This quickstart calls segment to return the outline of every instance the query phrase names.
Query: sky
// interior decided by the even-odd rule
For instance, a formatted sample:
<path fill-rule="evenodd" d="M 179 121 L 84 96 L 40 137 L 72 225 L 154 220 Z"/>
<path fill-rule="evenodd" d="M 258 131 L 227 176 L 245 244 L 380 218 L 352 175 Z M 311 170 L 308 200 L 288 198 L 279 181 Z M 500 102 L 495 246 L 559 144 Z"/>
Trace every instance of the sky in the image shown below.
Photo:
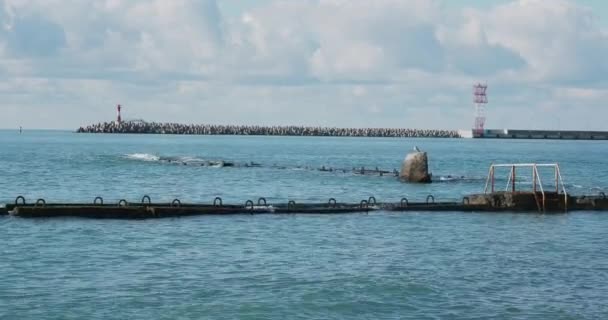
<path fill-rule="evenodd" d="M 478 82 L 488 83 L 488 103 L 485 110 L 488 128 L 608 130 L 608 1 L 600 0 L 163 0 L 0 0 L 0 128 L 74 129 L 92 123 L 115 120 L 116 104 L 123 105 L 123 118 L 162 122 L 261 125 L 298 125 L 348 127 L 386 127 L 436 129 L 470 129 L 475 121 L 471 87 Z"/>

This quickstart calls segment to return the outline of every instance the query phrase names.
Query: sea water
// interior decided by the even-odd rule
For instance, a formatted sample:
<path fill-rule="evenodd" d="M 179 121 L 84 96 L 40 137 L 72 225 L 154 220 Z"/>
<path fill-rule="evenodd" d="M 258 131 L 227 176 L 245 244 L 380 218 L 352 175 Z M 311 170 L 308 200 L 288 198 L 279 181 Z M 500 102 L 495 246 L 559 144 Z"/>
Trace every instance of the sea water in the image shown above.
<path fill-rule="evenodd" d="M 206 217 L 136 221 L 103 221 L 83 219 L 23 219 L 0 216 L 0 319 L 235 319 L 297 318 L 306 319 L 586 319 L 596 319 L 608 317 L 608 239 L 608 215 L 582 212 L 561 215 L 441 213 L 376 213 L 344 215 L 277 215 Z M 490 163 L 559 163 L 567 192 L 583 195 L 608 191 L 607 143 L 596 141 L 423 139 L 299 137 L 111 135 L 94 135 L 52 131 L 0 131 L 0 203 L 12 203 L 19 194 L 32 201 L 42 197 L 48 202 L 91 202 L 100 195 L 107 204 L 123 199 L 138 202 L 146 194 L 154 201 L 210 202 L 218 195 L 227 203 L 241 204 L 264 196 L 269 202 L 323 202 L 332 197 L 341 202 L 358 202 L 371 196 L 382 202 L 423 201 L 430 194 L 437 200 L 458 200 L 470 193 L 483 192 Z M 428 153 L 435 183 L 426 185 L 403 184 L 389 173 L 382 176 L 356 174 L 353 169 L 399 170 L 403 157 L 416 146 Z M 531 174 L 522 170 L 518 175 L 518 187 L 531 188 Z M 546 188 L 556 188 L 552 171 L 540 172 Z M 497 178 L 497 187 L 506 188 L 508 170 Z M 236 166 L 218 166 L 219 160 Z"/>

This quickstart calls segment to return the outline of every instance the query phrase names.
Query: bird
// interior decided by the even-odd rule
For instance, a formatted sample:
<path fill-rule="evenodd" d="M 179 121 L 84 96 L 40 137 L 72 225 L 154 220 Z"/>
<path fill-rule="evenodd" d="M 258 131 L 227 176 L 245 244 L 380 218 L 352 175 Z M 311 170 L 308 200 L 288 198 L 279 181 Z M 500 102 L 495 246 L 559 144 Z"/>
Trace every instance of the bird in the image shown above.
<path fill-rule="evenodd" d="M 419 148 L 416 146 L 414 146 L 414 150 L 417 152 L 421 152 Z"/>

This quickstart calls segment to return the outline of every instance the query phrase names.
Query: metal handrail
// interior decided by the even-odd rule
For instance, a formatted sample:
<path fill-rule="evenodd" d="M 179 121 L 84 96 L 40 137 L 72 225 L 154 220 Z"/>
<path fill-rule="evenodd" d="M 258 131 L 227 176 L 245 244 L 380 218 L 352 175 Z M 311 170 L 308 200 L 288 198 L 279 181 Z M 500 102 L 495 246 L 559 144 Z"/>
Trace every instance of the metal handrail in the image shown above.
<path fill-rule="evenodd" d="M 564 194 L 564 207 L 567 212 L 568 208 L 568 196 L 563 179 L 561 175 L 561 171 L 558 164 L 557 166 L 556 164 L 556 169 L 557 175 L 559 179 L 560 185 L 561 183 L 562 190 Z"/>
<path fill-rule="evenodd" d="M 493 177 L 493 165 L 494 167 L 493 163 L 490 167 L 486 181 L 486 184 L 484 189 L 484 193 L 487 193 L 487 190 L 490 183 L 491 177 Z"/>
<path fill-rule="evenodd" d="M 534 166 L 534 173 L 536 176 L 538 180 L 542 196 L 542 212 L 545 212 L 546 208 L 546 197 L 543 186 L 541 178 L 538 172 L 538 170 L 536 166 Z"/>
<path fill-rule="evenodd" d="M 508 192 L 510 184 L 514 192 L 515 190 L 515 181 L 514 177 L 516 168 L 525 167 L 532 167 L 533 190 L 536 198 L 537 188 L 537 181 L 542 197 L 542 209 L 539 203 L 539 211 L 545 211 L 546 207 L 547 195 L 544 190 L 541 177 L 538 168 L 541 167 L 550 167 L 554 169 L 556 186 L 556 193 L 559 194 L 560 188 L 564 195 L 564 207 L 567 212 L 568 206 L 568 195 L 558 163 L 553 164 L 541 163 L 542 164 L 528 163 L 524 163 L 520 164 L 491 164 L 484 189 L 484 193 L 488 193 L 490 187 L 493 193 L 495 189 L 495 169 L 498 168 L 510 167 L 511 168 L 505 191 Z"/>
<path fill-rule="evenodd" d="M 525 163 L 521 164 L 493 164 L 490 166 L 497 167 L 535 167 L 533 166 L 540 167 L 555 167 L 558 165 L 556 164 L 545 164 L 547 163 L 540 164 L 528 163 Z"/>
<path fill-rule="evenodd" d="M 510 172 L 509 175 L 506 186 L 505 187 L 505 192 L 507 192 L 511 183 L 511 180 L 513 175 L 514 167 L 512 167 Z"/>

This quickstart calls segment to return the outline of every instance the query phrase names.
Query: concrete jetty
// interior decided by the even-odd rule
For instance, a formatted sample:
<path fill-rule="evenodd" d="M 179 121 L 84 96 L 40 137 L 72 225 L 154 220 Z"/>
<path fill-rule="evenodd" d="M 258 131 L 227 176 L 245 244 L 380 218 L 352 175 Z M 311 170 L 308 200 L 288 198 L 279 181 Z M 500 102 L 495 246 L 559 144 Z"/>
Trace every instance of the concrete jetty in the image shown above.
<path fill-rule="evenodd" d="M 378 202 L 374 196 L 356 203 L 339 203 L 333 198 L 324 203 L 298 203 L 294 201 L 283 203 L 268 203 L 263 197 L 255 201 L 248 201 L 243 204 L 224 204 L 220 198 L 216 198 L 211 204 L 182 203 L 177 199 L 170 203 L 152 203 L 147 196 L 140 202 L 128 202 L 124 200 L 111 204 L 103 204 L 97 200 L 93 203 L 48 203 L 41 199 L 34 203 L 27 203 L 22 199 L 5 207 L 3 213 L 22 218 L 43 218 L 76 217 L 96 219 L 143 219 L 166 218 L 206 215 L 265 214 L 333 214 L 366 213 L 377 211 L 402 212 L 503 212 L 526 213 L 562 213 L 578 211 L 595 211 L 608 212 L 608 199 L 604 193 L 593 196 L 570 196 L 559 193 L 545 193 L 546 203 L 542 208 L 539 203 L 541 192 L 496 192 L 485 194 L 475 194 L 464 197 L 459 201 L 437 201 L 433 195 L 428 195 L 424 201 L 410 201 L 406 197 L 397 202 Z"/>
<path fill-rule="evenodd" d="M 481 132 L 477 132 L 473 130 L 459 130 L 459 135 L 464 138 L 485 139 L 540 139 L 563 140 L 608 140 L 608 131 L 587 131 L 565 130 L 533 130 L 511 129 L 486 129 Z"/>

